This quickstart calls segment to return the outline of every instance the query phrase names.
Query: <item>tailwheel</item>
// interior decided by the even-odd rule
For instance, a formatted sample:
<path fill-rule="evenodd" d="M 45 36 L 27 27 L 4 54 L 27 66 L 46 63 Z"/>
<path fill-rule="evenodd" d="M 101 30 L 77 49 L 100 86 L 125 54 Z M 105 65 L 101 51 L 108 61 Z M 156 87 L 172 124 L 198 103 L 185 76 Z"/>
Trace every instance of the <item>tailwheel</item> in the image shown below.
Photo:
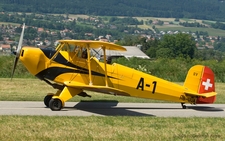
<path fill-rule="evenodd" d="M 181 103 L 181 105 L 183 109 L 187 109 L 186 105 L 183 104 L 185 103 Z"/>
<path fill-rule="evenodd" d="M 60 111 L 63 107 L 63 102 L 58 98 L 52 98 L 49 103 L 49 106 L 52 111 Z"/>
<path fill-rule="evenodd" d="M 44 99 L 44 104 L 47 106 L 45 107 L 49 107 L 49 103 L 53 96 L 54 95 L 46 95 Z"/>

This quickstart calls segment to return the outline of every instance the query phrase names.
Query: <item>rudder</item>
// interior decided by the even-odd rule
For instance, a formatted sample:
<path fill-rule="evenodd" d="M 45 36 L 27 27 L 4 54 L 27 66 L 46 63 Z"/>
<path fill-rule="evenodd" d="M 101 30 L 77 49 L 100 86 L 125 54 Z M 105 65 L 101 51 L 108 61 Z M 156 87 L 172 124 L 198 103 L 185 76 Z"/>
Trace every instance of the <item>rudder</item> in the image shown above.
<path fill-rule="evenodd" d="M 184 83 L 184 86 L 191 90 L 204 95 L 204 93 L 211 92 L 215 92 L 215 87 L 214 74 L 212 70 L 208 67 L 200 65 L 195 65 L 197 66 L 193 66 L 188 72 L 186 79 Z M 196 103 L 197 104 L 205 104 L 214 103 L 216 99 L 216 96 L 212 96 L 212 97 L 205 98 L 201 97 L 197 98 Z"/>

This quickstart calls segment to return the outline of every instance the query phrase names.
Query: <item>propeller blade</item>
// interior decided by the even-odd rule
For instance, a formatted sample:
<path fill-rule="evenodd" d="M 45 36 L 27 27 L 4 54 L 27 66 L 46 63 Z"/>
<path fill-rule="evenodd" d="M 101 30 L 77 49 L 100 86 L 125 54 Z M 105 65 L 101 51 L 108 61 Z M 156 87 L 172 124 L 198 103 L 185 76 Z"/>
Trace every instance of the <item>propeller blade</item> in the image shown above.
<path fill-rule="evenodd" d="M 24 23 L 22 28 L 22 32 L 21 33 L 20 38 L 17 49 L 16 53 L 16 57 L 19 57 L 22 46 L 23 39 L 25 26 L 25 23 Z"/>
<path fill-rule="evenodd" d="M 25 26 L 25 24 L 24 22 L 22 29 L 22 30 L 19 41 L 18 46 L 16 52 L 15 56 L 16 55 L 14 62 L 13 69 L 11 75 L 11 80 L 12 80 L 16 67 L 18 62 L 20 53 L 22 46 L 23 39 Z"/>
<path fill-rule="evenodd" d="M 17 63 L 19 58 L 17 57 L 15 57 L 13 68 L 11 75 L 11 80 L 12 80 L 16 67 Z"/>

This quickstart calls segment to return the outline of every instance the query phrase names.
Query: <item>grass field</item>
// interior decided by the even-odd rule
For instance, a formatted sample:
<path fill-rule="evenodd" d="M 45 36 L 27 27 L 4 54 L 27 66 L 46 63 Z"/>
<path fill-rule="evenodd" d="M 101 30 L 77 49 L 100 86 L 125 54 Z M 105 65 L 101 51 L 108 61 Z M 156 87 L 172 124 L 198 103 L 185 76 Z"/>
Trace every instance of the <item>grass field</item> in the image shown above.
<path fill-rule="evenodd" d="M 0 116 L 0 128 L 2 129 L 0 133 L 0 140 L 6 140 L 10 141 L 19 140 L 32 140 L 49 141 L 53 140 L 84 141 L 91 141 L 89 140 L 98 141 L 108 140 L 125 141 L 167 141 L 184 140 L 213 141 L 225 139 L 224 128 L 224 118 L 166 118 L 144 117 L 121 116 L 111 117 L 98 117 L 94 116 L 88 117 L 65 117 L 33 116 Z"/>
<path fill-rule="evenodd" d="M 174 31 L 189 32 L 194 32 L 198 31 L 199 32 L 201 31 L 205 32 L 209 32 L 207 33 L 211 36 L 225 36 L 225 30 L 210 28 L 193 27 L 185 27 L 178 25 L 173 24 L 171 25 L 165 25 L 159 26 L 161 25 L 155 25 L 155 27 L 161 31 Z M 152 29 L 152 26 L 154 25 L 140 25 L 137 27 L 144 29 Z"/>
<path fill-rule="evenodd" d="M 91 140 L 95 141 L 104 140 L 118 140 L 129 141 L 144 140 L 148 141 L 183 140 L 192 140 L 207 141 L 225 139 L 224 128 L 225 118 L 200 118 L 196 117 L 186 118 L 165 118 L 149 116 L 113 116 L 99 117 L 95 116 L 85 117 L 50 116 L 0 116 L 0 128 L 2 129 L 0 133 L 0 140 L 7 140 L 11 141 L 18 140 L 39 140 L 43 141 L 60 140 L 75 140 L 82 141 Z M 38 101 L 42 101 L 46 93 L 50 93 L 56 91 L 44 82 L 37 79 L 22 79 L 14 78 L 11 82 L 9 78 L 0 78 L 0 101 L 11 100 Z M 70 101 L 91 100 L 116 100 L 120 102 L 163 102 L 145 99 L 127 97 L 106 95 L 102 94 L 89 92 L 92 96 L 92 98 L 87 98 L 75 97 Z M 216 89 L 218 93 L 217 103 L 225 103 L 225 85 L 222 83 L 216 83 Z"/>
<path fill-rule="evenodd" d="M 175 24 L 170 24 L 168 25 L 161 25 L 163 26 L 155 25 L 156 29 L 157 28 L 161 31 L 171 31 L 192 32 L 201 31 L 205 32 L 207 31 L 210 36 L 225 36 L 225 30 L 210 28 L 193 27 L 186 27 Z M 142 21 L 155 20 L 160 20 L 166 22 L 174 22 L 175 18 L 165 18 L 149 17 L 134 17 L 137 18 L 139 21 L 144 20 Z M 190 23 L 195 22 L 199 22 L 197 23 L 203 24 L 202 21 L 204 20 L 192 19 L 179 19 L 180 22 L 188 22 Z M 149 25 L 143 24 L 145 25 L 140 25 L 137 27 L 144 29 L 152 29 L 153 24 Z M 209 22 L 213 23 L 216 21 L 206 21 Z"/>
<path fill-rule="evenodd" d="M 14 25 L 18 26 L 20 25 L 20 24 L 8 22 L 0 22 L 0 25 L 10 25 L 8 24 L 12 25 L 16 26 Z"/>
<path fill-rule="evenodd" d="M 178 31 L 191 32 L 189 31 L 193 32 L 200 31 L 206 32 L 207 31 L 209 35 L 214 36 L 225 36 L 225 30 L 216 29 L 210 28 L 202 28 L 198 27 L 200 28 L 194 27 L 187 27 L 177 26 L 177 27 L 166 25 L 164 26 L 156 26 L 156 28 L 157 28 L 161 31 L 170 31 L 168 30 L 173 31 Z"/>

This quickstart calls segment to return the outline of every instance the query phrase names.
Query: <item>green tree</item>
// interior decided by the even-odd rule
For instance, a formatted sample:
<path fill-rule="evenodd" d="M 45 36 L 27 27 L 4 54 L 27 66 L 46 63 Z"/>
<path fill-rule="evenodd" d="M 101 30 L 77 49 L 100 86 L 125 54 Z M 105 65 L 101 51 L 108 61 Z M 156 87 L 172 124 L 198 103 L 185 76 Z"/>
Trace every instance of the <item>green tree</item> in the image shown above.
<path fill-rule="evenodd" d="M 169 48 L 166 51 L 170 50 L 171 54 L 170 53 L 170 57 L 174 58 L 179 57 L 189 58 L 193 58 L 194 56 L 195 51 L 196 47 L 195 42 L 192 38 L 191 35 L 187 34 L 179 33 L 180 34 L 172 35 L 164 35 L 162 41 L 160 43 L 159 48 Z M 158 52 L 157 55 L 159 55 Z"/>
<path fill-rule="evenodd" d="M 0 34 L 0 41 L 4 40 L 3 39 L 1 31 Z"/>
<path fill-rule="evenodd" d="M 173 53 L 172 49 L 168 48 L 160 48 L 160 49 L 156 51 L 156 54 L 157 58 L 173 58 Z"/>
<path fill-rule="evenodd" d="M 136 36 L 128 35 L 126 36 L 121 40 L 116 43 L 123 46 L 133 46 L 138 44 L 140 40 L 139 37 L 140 36 Z"/>
<path fill-rule="evenodd" d="M 174 18 L 176 19 L 173 21 L 178 22 L 180 21 L 179 18 Z"/>
<path fill-rule="evenodd" d="M 147 55 L 151 58 L 156 58 L 156 50 L 157 52 L 156 48 L 150 47 L 152 48 L 150 48 L 146 51 L 146 55 Z"/>

